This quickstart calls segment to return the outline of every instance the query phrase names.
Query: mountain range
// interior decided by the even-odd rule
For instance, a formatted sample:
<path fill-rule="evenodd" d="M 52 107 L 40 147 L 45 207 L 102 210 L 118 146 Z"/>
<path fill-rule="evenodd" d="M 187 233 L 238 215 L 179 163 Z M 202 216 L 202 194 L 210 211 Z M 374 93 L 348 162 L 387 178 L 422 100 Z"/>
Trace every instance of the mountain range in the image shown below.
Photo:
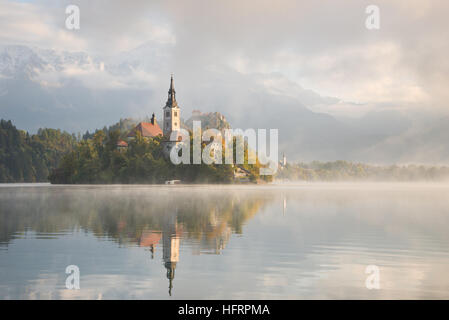
<path fill-rule="evenodd" d="M 277 128 L 279 132 L 279 152 L 287 155 L 288 160 L 346 160 L 376 163 L 413 163 L 448 164 L 449 150 L 447 142 L 449 137 L 448 118 L 436 115 L 432 116 L 416 111 L 411 112 L 389 106 L 372 110 L 353 117 L 325 110 L 336 110 L 347 103 L 337 98 L 324 96 L 290 82 L 278 74 L 243 74 L 226 67 L 216 68 L 206 66 L 193 75 L 180 72 L 175 75 L 175 84 L 183 118 L 187 120 L 196 109 L 206 112 L 219 112 L 224 115 L 233 128 Z M 57 128 L 75 133 L 95 130 L 116 122 L 121 118 L 143 118 L 155 112 L 157 117 L 161 117 L 168 87 L 170 69 L 176 66 L 168 50 L 155 49 L 150 41 L 134 50 L 107 57 L 101 57 L 82 52 L 58 51 L 25 46 L 0 46 L 0 118 L 12 120 L 19 128 L 34 132 L 41 128 Z M 364 106 L 349 102 L 356 110 Z"/>

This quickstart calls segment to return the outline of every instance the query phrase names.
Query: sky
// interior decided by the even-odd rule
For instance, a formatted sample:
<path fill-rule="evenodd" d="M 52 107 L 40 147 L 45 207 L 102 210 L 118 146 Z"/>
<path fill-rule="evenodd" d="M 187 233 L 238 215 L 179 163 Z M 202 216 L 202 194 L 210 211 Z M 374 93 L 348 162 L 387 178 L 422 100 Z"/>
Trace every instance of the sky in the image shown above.
<path fill-rule="evenodd" d="M 126 94 L 145 91 L 152 92 L 140 100 L 123 102 L 119 113 L 118 107 L 111 111 L 111 117 L 95 122 L 86 121 L 86 126 L 66 122 L 66 129 L 77 131 L 103 125 L 113 117 L 142 116 L 149 109 L 162 106 L 165 101 L 170 73 L 174 73 L 179 102 L 186 114 L 197 108 L 207 111 L 219 111 L 238 125 L 250 124 L 254 127 L 271 125 L 285 131 L 286 143 L 299 133 L 291 128 L 290 117 L 309 116 L 292 109 L 296 103 L 319 115 L 328 115 L 344 124 L 350 123 L 352 128 L 366 124 L 378 130 L 370 135 L 382 135 L 385 126 L 384 138 L 367 142 L 362 151 L 359 142 L 354 142 L 350 153 L 329 152 L 310 151 L 308 157 L 370 159 L 374 161 L 407 161 L 406 155 L 390 156 L 400 144 L 403 149 L 416 147 L 407 145 L 419 135 L 422 144 L 427 142 L 424 137 L 430 126 L 438 127 L 432 137 L 430 154 L 439 153 L 437 162 L 444 162 L 447 152 L 441 142 L 440 121 L 448 116 L 449 54 L 449 40 L 448 2 L 435 0 L 424 1 L 414 0 L 378 1 L 348 0 L 293 1 L 289 0 L 227 1 L 110 1 L 0 1 L 0 45 L 22 45 L 60 51 L 85 52 L 99 61 L 94 67 L 42 73 L 37 76 L 41 84 L 60 86 L 72 78 L 91 90 L 128 90 Z M 108 65 L 130 58 L 134 55 L 145 62 L 130 73 L 112 72 Z M 80 30 L 68 30 L 65 26 L 65 7 L 75 3 L 80 9 Z M 370 30 L 364 25 L 368 15 L 365 11 L 368 5 L 378 5 L 380 12 L 380 30 Z M 409 159 L 426 163 L 432 159 L 420 156 L 424 151 L 419 147 Z M 138 104 L 145 99 L 150 103 L 142 107 Z M 373 157 L 380 153 L 388 153 L 387 157 Z M 263 121 L 269 115 L 273 121 Z M 29 120 L 24 125 L 34 127 Z"/>

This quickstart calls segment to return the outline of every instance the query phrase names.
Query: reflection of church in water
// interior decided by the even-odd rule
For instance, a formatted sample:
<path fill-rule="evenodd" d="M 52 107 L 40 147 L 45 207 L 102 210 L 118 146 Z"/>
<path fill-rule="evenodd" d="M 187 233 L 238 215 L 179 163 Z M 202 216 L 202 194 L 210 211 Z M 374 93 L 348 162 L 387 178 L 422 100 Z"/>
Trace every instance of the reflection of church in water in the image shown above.
<path fill-rule="evenodd" d="M 169 217 L 169 220 L 164 225 L 162 236 L 163 252 L 163 259 L 164 265 L 166 269 L 166 275 L 169 281 L 169 294 L 171 297 L 171 291 L 173 287 L 173 280 L 175 276 L 175 271 L 177 263 L 179 260 L 179 256 L 180 238 L 181 232 L 178 226 L 175 215 L 173 215 Z"/>
<path fill-rule="evenodd" d="M 171 297 L 176 268 L 179 258 L 180 244 L 183 230 L 182 226 L 177 221 L 177 215 L 174 214 L 165 216 L 161 230 L 147 230 L 143 231 L 139 240 L 139 246 L 149 248 L 153 259 L 156 246 L 162 244 L 162 256 L 163 264 L 166 270 L 166 274 L 169 284 L 169 294 Z M 220 254 L 229 240 L 231 233 L 231 229 L 226 222 L 221 222 L 212 212 L 212 216 L 203 236 L 194 240 L 192 244 L 193 250 L 193 254 Z"/>
<path fill-rule="evenodd" d="M 176 219 L 176 215 L 172 215 L 165 217 L 162 230 L 144 230 L 142 233 L 138 242 L 140 247 L 148 247 L 151 253 L 151 257 L 153 260 L 156 246 L 162 241 L 163 254 L 162 255 L 163 263 L 166 269 L 166 275 L 169 281 L 169 293 L 171 296 L 171 291 L 173 287 L 173 280 L 175 276 L 175 271 L 179 257 L 180 237 L 183 229 L 179 227 Z"/>

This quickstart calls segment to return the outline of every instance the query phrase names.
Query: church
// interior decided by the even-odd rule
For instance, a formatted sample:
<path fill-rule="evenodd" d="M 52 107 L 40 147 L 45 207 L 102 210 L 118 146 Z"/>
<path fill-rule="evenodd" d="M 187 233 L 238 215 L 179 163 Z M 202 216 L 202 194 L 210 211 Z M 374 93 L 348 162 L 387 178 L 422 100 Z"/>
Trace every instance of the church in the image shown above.
<path fill-rule="evenodd" d="M 171 75 L 170 87 L 168 93 L 168 98 L 165 106 L 163 109 L 163 134 L 165 138 L 163 149 L 164 147 L 164 154 L 168 157 L 172 148 L 179 143 L 181 137 L 179 133 L 181 124 L 180 109 L 176 100 L 176 92 L 174 86 L 173 75 Z"/>
<path fill-rule="evenodd" d="M 180 137 L 178 133 L 181 125 L 180 109 L 176 100 L 176 92 L 174 88 L 174 85 L 173 74 L 170 81 L 170 87 L 168 91 L 168 98 L 163 110 L 163 124 L 162 122 L 163 129 L 158 125 L 154 112 L 150 122 L 141 122 L 131 130 L 131 132 L 127 135 L 128 141 L 135 138 L 138 132 L 144 139 L 151 139 L 160 136 L 164 137 L 163 147 L 164 155 L 168 157 L 172 148 L 178 143 L 179 143 Z M 119 141 L 117 145 L 118 148 L 122 148 L 127 147 L 127 143 L 123 141 Z M 173 136 L 175 136 L 174 140 L 169 139 Z M 171 134 L 175 132 L 175 135 Z"/>

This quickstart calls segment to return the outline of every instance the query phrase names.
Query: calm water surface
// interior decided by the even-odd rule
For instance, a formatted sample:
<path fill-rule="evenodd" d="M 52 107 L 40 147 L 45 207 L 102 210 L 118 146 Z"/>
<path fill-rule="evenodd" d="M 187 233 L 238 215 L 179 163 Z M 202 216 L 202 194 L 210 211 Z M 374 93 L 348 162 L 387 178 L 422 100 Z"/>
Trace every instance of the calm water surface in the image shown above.
<path fill-rule="evenodd" d="M 39 185 L 0 185 L 0 299 L 218 299 L 311 299 L 366 299 L 449 298 L 449 185 L 363 184 L 305 184 L 284 186 L 61 186 Z M 367 290 L 365 269 L 369 264 L 380 267 L 380 290 Z M 77 265 L 80 270 L 80 290 L 68 290 L 65 286 L 67 265 Z"/>

